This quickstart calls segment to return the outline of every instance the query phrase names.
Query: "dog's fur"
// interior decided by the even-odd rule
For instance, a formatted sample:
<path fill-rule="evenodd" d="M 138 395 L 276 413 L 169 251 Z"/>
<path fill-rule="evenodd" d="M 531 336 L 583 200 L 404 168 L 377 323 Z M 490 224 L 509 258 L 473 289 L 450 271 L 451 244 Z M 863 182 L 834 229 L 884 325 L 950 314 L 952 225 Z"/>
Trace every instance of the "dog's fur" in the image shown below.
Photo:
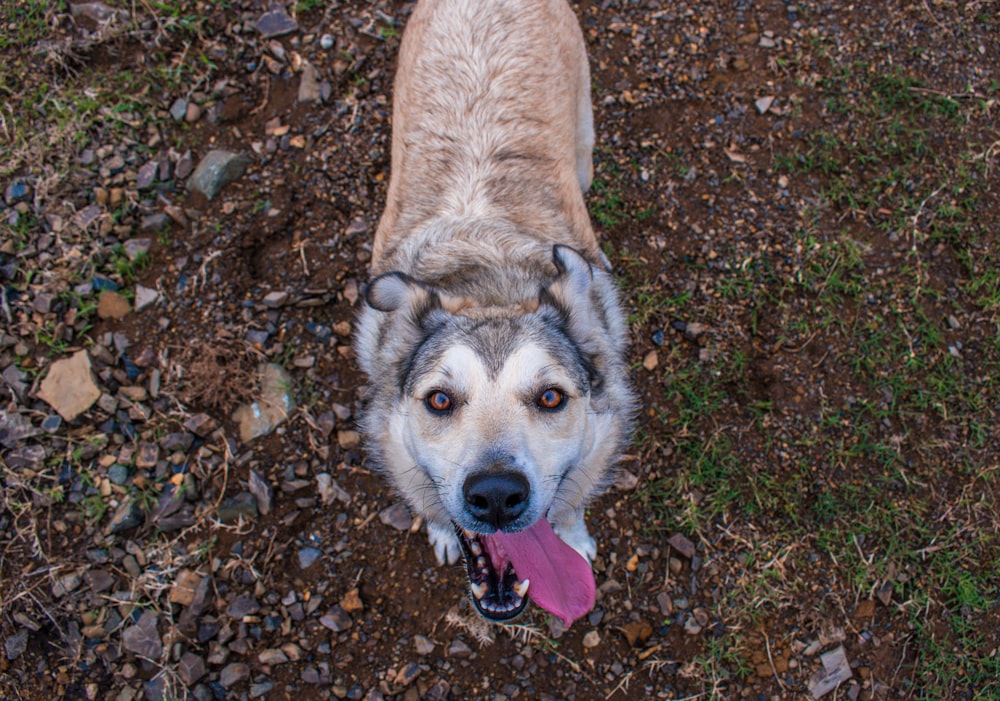
<path fill-rule="evenodd" d="M 468 511 L 462 487 L 471 474 L 501 471 L 523 475 L 531 489 L 525 511 L 502 530 L 519 531 L 546 517 L 561 539 L 590 560 L 597 551 L 583 521 L 583 508 L 605 482 L 625 438 L 634 403 L 623 357 L 627 331 L 614 286 L 588 217 L 583 196 L 592 179 L 593 130 L 589 72 L 581 30 L 566 0 L 421 0 L 407 25 L 401 45 L 394 95 L 391 174 L 386 205 L 373 245 L 372 273 L 356 341 L 357 355 L 370 383 L 363 426 L 371 456 L 428 526 L 430 538 L 440 562 L 454 562 L 461 552 L 453 524 L 477 533 L 489 530 Z M 558 388 L 568 399 L 558 411 L 543 411 L 535 399 L 548 388 Z M 446 413 L 430 412 L 425 401 L 435 391 L 446 391 L 454 407 Z"/>

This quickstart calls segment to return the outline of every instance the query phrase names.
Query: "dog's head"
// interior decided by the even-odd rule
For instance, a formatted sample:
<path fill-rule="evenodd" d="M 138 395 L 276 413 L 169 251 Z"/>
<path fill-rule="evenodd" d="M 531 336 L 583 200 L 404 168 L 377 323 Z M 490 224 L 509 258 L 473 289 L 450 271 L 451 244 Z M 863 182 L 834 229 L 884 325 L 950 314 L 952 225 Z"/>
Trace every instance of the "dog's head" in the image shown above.
<path fill-rule="evenodd" d="M 370 400 L 364 423 L 371 451 L 412 506 L 435 524 L 453 523 L 464 550 L 475 604 L 484 616 L 500 621 L 518 615 L 526 602 L 524 577 L 518 578 L 517 568 L 540 572 L 533 564 L 518 565 L 518 559 L 547 558 L 554 574 L 538 573 L 535 578 L 557 578 L 568 548 L 557 540 L 548 525 L 580 511 L 606 478 L 623 436 L 632 404 L 621 359 L 624 331 L 611 279 L 570 248 L 554 248 L 555 276 L 537 289 L 537 303 L 484 315 L 452 313 L 450 301 L 440 290 L 400 273 L 388 273 L 371 281 L 366 302 L 381 324 L 362 323 L 358 354 L 371 381 Z M 537 593 L 552 583 L 534 582 Z"/>

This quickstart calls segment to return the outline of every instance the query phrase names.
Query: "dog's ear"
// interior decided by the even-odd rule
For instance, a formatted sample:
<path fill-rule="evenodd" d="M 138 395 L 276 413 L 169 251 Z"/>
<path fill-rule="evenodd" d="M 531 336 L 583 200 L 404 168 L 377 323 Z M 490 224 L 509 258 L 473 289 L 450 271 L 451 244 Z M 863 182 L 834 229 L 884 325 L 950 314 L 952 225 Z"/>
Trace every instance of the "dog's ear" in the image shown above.
<path fill-rule="evenodd" d="M 555 307 L 566 318 L 570 332 L 580 342 L 586 341 L 595 330 L 598 322 L 592 296 L 594 273 L 592 266 L 576 249 L 563 245 L 555 245 L 553 249 L 553 261 L 559 275 L 541 292 L 540 302 Z"/>
<path fill-rule="evenodd" d="M 433 291 L 413 278 L 401 272 L 394 271 L 382 274 L 370 282 L 365 293 L 367 303 L 374 309 L 384 312 L 393 312 L 405 307 L 412 308 L 419 306 L 424 306 L 436 296 Z"/>

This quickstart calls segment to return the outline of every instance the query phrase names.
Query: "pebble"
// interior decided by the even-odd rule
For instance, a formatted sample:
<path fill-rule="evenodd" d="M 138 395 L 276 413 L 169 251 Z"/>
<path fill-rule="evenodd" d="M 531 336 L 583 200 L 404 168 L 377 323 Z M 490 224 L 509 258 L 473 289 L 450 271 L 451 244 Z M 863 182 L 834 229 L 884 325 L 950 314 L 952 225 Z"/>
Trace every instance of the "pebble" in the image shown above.
<path fill-rule="evenodd" d="M 268 665 L 277 665 L 286 663 L 290 660 L 283 650 L 271 648 L 263 650 L 258 653 L 258 660 L 261 664 Z"/>
<path fill-rule="evenodd" d="M 228 689 L 240 682 L 249 678 L 250 672 L 248 665 L 241 663 L 230 663 L 220 671 L 219 683 L 223 688 Z"/>
<path fill-rule="evenodd" d="M 259 515 L 257 508 L 257 503 L 255 497 L 248 492 L 244 492 L 224 500 L 220 505 L 218 511 L 218 517 L 222 522 L 227 524 L 236 522 L 241 518 L 253 520 L 257 519 Z"/>
<path fill-rule="evenodd" d="M 431 654 L 434 650 L 436 646 L 430 639 L 425 636 L 419 634 L 414 636 L 413 640 L 416 653 L 421 656 L 426 656 Z"/>
<path fill-rule="evenodd" d="M 335 605 L 329 612 L 320 618 L 320 623 L 325 627 L 335 632 L 342 632 L 352 627 L 353 623 L 351 616 L 338 605 Z"/>
<path fill-rule="evenodd" d="M 255 27 L 264 39 L 282 36 L 294 32 L 298 30 L 298 24 L 287 13 L 281 6 L 265 13 L 255 22 Z"/>
<path fill-rule="evenodd" d="M 334 47 L 335 41 L 334 37 L 330 34 L 323 34 L 320 39 L 320 45 L 323 50 L 328 50 Z"/>
<path fill-rule="evenodd" d="M 592 630 L 584 635 L 582 642 L 583 647 L 589 649 L 595 648 L 600 644 L 601 640 L 599 633 L 595 630 Z"/>
<path fill-rule="evenodd" d="M 158 616 L 156 612 L 151 610 L 146 610 L 141 615 L 137 623 L 130 627 L 126 628 L 122 635 L 123 646 L 132 653 L 154 661 L 159 661 L 163 649 L 161 639 L 157 629 Z"/>
<path fill-rule="evenodd" d="M 458 659 L 467 659 L 473 656 L 473 650 L 460 638 L 456 638 L 450 645 L 447 652 L 448 656 Z"/>
<path fill-rule="evenodd" d="M 182 98 L 177 98 L 172 104 L 169 110 L 170 116 L 176 121 L 181 121 L 185 118 L 187 111 L 187 101 Z"/>
<path fill-rule="evenodd" d="M 323 554 L 321 550 L 311 547 L 307 547 L 299 550 L 298 552 L 299 564 L 302 569 L 307 569 L 319 559 Z"/>
<path fill-rule="evenodd" d="M 206 671 L 205 663 L 202 657 L 192 652 L 188 651 L 183 654 L 176 667 L 176 670 L 181 680 L 186 686 L 191 687 L 196 683 L 205 675 Z"/>
<path fill-rule="evenodd" d="M 67 421 L 72 421 L 92 406 L 102 394 L 92 375 L 90 358 L 86 350 L 80 350 L 69 358 L 54 362 L 42 383 L 37 396 L 47 403 Z"/>
<path fill-rule="evenodd" d="M 406 505 L 402 502 L 398 502 L 386 508 L 379 512 L 379 519 L 382 523 L 399 531 L 407 531 L 413 526 L 413 519 Z"/>
<path fill-rule="evenodd" d="M 212 150 L 207 153 L 199 163 L 187 184 L 189 190 L 203 194 L 209 200 L 213 199 L 225 186 L 241 177 L 252 162 L 252 158 L 246 155 L 224 150 Z"/>
<path fill-rule="evenodd" d="M 120 319 L 126 316 L 131 310 L 131 306 L 128 300 L 120 293 L 116 291 L 105 291 L 100 294 L 97 310 L 98 316 L 102 319 Z"/>
<path fill-rule="evenodd" d="M 260 473 L 253 469 L 250 469 L 249 486 L 250 491 L 257 500 L 257 507 L 260 514 L 265 516 L 269 514 L 272 507 L 274 491 L 272 487 Z"/>

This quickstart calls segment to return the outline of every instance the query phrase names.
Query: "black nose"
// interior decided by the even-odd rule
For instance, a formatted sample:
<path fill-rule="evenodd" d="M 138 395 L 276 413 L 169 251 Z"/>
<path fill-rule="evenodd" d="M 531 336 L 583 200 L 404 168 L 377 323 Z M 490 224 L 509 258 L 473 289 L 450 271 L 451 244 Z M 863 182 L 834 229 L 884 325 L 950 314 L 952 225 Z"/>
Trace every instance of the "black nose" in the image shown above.
<path fill-rule="evenodd" d="M 500 529 L 516 520 L 527 509 L 530 492 L 530 485 L 524 476 L 516 472 L 505 472 L 501 473 L 476 473 L 467 478 L 463 486 L 466 510 L 475 518 L 496 528 Z"/>

